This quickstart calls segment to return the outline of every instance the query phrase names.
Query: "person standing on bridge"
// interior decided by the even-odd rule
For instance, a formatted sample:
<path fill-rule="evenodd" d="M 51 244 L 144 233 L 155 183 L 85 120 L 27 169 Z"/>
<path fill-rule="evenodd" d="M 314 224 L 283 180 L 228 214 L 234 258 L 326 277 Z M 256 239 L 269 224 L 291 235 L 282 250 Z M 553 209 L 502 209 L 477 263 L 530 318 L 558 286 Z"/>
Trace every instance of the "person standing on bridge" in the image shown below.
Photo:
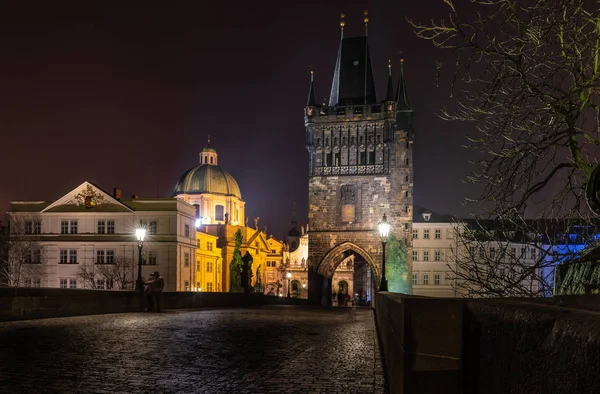
<path fill-rule="evenodd" d="M 156 312 L 160 312 L 160 296 L 163 290 L 164 286 L 164 279 L 160 275 L 158 271 L 154 271 L 153 276 L 154 280 L 151 286 L 151 293 L 152 303 L 154 307 Z"/>

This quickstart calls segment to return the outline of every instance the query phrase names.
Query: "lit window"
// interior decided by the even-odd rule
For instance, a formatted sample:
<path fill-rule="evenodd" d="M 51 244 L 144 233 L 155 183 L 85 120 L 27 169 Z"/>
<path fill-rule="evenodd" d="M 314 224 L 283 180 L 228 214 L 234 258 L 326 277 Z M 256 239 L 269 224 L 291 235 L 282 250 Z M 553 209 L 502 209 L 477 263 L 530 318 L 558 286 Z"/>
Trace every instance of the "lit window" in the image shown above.
<path fill-rule="evenodd" d="M 198 261 L 196 263 L 196 271 L 201 271 L 201 263 L 202 262 Z M 201 286 L 196 286 L 199 287 Z"/>
<path fill-rule="evenodd" d="M 423 261 L 429 261 L 429 251 L 424 251 L 423 254 Z"/>
<path fill-rule="evenodd" d="M 100 234 L 105 234 L 106 230 L 106 222 L 107 221 L 101 220 L 97 222 L 97 233 Z"/>
<path fill-rule="evenodd" d="M 189 281 L 184 281 L 184 291 L 189 291 Z"/>
<path fill-rule="evenodd" d="M 418 282 L 418 275 L 416 274 L 412 274 L 412 284 L 417 284 Z"/>
<path fill-rule="evenodd" d="M 211 282 L 207 282 L 206 285 L 206 291 L 208 292 L 212 292 L 213 290 L 213 283 Z"/>
<path fill-rule="evenodd" d="M 213 249 L 213 243 L 208 241 L 207 242 L 207 251 L 212 251 Z"/>
<path fill-rule="evenodd" d="M 440 280 L 440 276 L 439 274 L 435 274 L 434 277 L 434 283 L 435 285 L 439 285 L 441 283 Z"/>
<path fill-rule="evenodd" d="M 149 250 L 148 255 L 147 265 L 157 265 L 157 253 L 154 251 L 150 251 Z"/>
<path fill-rule="evenodd" d="M 59 262 L 60 264 L 64 264 L 68 263 L 68 250 L 62 249 L 61 249 L 59 253 Z"/>
<path fill-rule="evenodd" d="M 434 260 L 437 261 L 441 261 L 441 252 L 439 251 L 435 251 L 434 256 Z"/>
<path fill-rule="evenodd" d="M 418 239 L 418 230 L 413 230 L 413 239 Z"/>
<path fill-rule="evenodd" d="M 441 231 L 440 229 L 436 229 L 435 232 L 435 239 L 441 239 Z"/>
<path fill-rule="evenodd" d="M 184 267 L 189 267 L 190 265 L 190 257 L 189 253 L 185 252 L 187 253 L 184 253 Z"/>
<path fill-rule="evenodd" d="M 105 262 L 105 251 L 103 250 L 97 250 L 96 257 L 96 264 L 104 264 Z"/>
<path fill-rule="evenodd" d="M 68 288 L 68 280 L 65 278 L 60 278 L 60 288 Z"/>
<path fill-rule="evenodd" d="M 109 264 L 114 264 L 115 252 L 114 250 L 107 250 L 106 253 L 106 263 Z"/>
<path fill-rule="evenodd" d="M 157 221 L 151 221 L 149 222 L 148 233 L 151 235 L 156 235 L 157 233 Z M 186 225 L 188 229 L 187 231 L 189 232 L 189 225 Z M 185 236 L 189 236 L 189 234 Z"/>
<path fill-rule="evenodd" d="M 428 274 L 424 274 L 423 277 L 423 283 L 424 285 L 428 285 L 429 283 L 429 276 Z"/>
<path fill-rule="evenodd" d="M 69 221 L 65 220 L 61 220 L 61 234 L 68 234 L 69 226 Z"/>
<path fill-rule="evenodd" d="M 430 237 L 430 231 L 429 229 L 425 229 L 424 231 L 423 238 L 425 239 L 429 239 Z"/>
<path fill-rule="evenodd" d="M 72 264 L 77 264 L 77 250 L 69 250 L 69 263 Z"/>
<path fill-rule="evenodd" d="M 413 250 L 412 253 L 412 259 L 413 261 L 417 261 L 418 259 L 418 251 Z"/>
<path fill-rule="evenodd" d="M 76 220 L 71 220 L 70 223 L 70 234 L 77 234 L 78 232 L 78 221 Z"/>
<path fill-rule="evenodd" d="M 206 272 L 208 273 L 212 273 L 213 271 L 213 262 L 210 262 L 210 261 L 206 263 Z"/>
<path fill-rule="evenodd" d="M 109 234 L 114 234 L 115 232 L 115 221 L 113 220 L 107 220 L 106 223 L 106 233 Z"/>

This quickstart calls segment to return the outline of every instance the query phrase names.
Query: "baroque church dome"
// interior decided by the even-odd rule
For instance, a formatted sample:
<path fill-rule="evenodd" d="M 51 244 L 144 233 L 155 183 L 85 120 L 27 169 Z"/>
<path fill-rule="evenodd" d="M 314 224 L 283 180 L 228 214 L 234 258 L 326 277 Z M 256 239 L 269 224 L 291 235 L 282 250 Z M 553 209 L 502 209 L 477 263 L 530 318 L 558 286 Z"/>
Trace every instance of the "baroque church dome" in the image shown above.
<path fill-rule="evenodd" d="M 207 145 L 200 154 L 200 164 L 188 170 L 181 176 L 174 189 L 173 196 L 184 194 L 216 194 L 228 196 L 233 196 L 241 199 L 241 193 L 237 182 L 229 173 L 217 165 L 217 154 L 215 149 Z"/>

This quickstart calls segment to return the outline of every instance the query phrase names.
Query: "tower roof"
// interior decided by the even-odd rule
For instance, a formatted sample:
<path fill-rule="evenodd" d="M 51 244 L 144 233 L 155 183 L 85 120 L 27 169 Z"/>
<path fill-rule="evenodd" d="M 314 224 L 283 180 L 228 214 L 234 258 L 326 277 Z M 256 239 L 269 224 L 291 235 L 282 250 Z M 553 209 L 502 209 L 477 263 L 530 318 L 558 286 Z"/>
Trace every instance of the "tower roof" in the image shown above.
<path fill-rule="evenodd" d="M 376 104 L 376 94 L 370 54 L 367 37 L 363 36 L 360 37 L 342 38 L 340 42 L 332 84 L 329 106 L 343 105 L 351 105 L 372 104 Z"/>
<path fill-rule="evenodd" d="M 411 108 L 404 77 L 403 67 L 404 63 L 404 58 L 401 57 L 400 62 L 400 78 L 398 83 L 397 92 L 397 99 L 396 97 L 397 105 L 397 111 L 412 111 L 412 106 Z"/>
<path fill-rule="evenodd" d="M 307 107 L 310 106 L 316 106 L 315 94 L 314 89 L 314 73 L 311 69 L 310 76 L 310 85 L 307 103 Z"/>

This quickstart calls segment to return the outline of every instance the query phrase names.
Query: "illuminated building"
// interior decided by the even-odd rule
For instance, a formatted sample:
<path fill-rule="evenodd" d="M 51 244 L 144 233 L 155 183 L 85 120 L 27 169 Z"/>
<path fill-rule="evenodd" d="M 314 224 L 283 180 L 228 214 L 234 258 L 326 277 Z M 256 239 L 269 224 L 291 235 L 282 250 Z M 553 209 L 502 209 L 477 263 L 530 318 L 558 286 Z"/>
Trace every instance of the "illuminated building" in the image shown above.
<path fill-rule="evenodd" d="M 258 218 L 254 218 L 254 227 L 248 227 L 245 212 L 245 205 L 238 183 L 228 172 L 219 166 L 217 151 L 210 146 L 211 141 L 200 153 L 200 163 L 185 172 L 180 178 L 173 192 L 173 196 L 195 206 L 197 233 L 196 241 L 201 246 L 195 255 L 201 260 L 196 268 L 196 279 L 194 283 L 203 291 L 230 291 L 230 267 L 235 247 L 235 235 L 238 230 L 243 234 L 240 250 L 243 257 L 247 251 L 252 258 L 252 285 L 266 292 L 266 285 L 272 277 L 272 262 L 281 260 L 282 243 L 271 237 L 258 228 Z M 212 252 L 207 245 L 212 244 Z M 258 281 L 257 273 L 261 275 Z"/>
<path fill-rule="evenodd" d="M 85 182 L 55 201 L 12 201 L 9 215 L 11 226 L 11 240 L 14 246 L 10 259 L 13 265 L 13 278 L 18 286 L 111 289 L 131 289 L 137 273 L 138 253 L 134 235 L 136 227 L 142 225 L 148 231 L 143 247 L 143 276 L 148 277 L 151 272 L 158 271 L 164 279 L 166 291 L 189 291 L 194 281 L 195 230 L 194 226 L 195 210 L 191 205 L 173 198 L 152 199 L 133 197 L 128 199 L 122 198 L 120 189 L 115 189 L 112 195 L 90 182 Z"/>

